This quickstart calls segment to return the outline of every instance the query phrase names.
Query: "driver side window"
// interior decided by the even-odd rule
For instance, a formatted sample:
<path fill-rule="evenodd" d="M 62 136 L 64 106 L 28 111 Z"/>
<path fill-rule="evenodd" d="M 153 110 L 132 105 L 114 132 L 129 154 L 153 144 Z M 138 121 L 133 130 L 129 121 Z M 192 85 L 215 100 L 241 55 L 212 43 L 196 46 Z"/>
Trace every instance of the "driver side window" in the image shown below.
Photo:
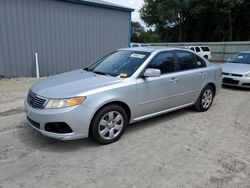
<path fill-rule="evenodd" d="M 161 74 L 164 74 L 174 72 L 175 68 L 174 67 L 174 57 L 172 52 L 164 52 L 159 54 L 149 63 L 148 68 L 153 68 L 161 70 Z"/>

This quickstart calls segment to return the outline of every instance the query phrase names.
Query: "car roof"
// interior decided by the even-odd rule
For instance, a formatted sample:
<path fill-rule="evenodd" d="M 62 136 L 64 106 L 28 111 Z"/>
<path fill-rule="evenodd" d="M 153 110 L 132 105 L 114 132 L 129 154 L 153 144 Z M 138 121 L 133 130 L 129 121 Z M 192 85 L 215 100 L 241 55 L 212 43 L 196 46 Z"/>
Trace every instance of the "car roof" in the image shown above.
<path fill-rule="evenodd" d="M 151 53 L 153 52 L 165 50 L 168 51 L 179 49 L 181 48 L 174 47 L 170 47 L 154 46 L 144 46 L 146 47 L 141 47 L 125 48 L 119 49 L 119 50 L 134 51 L 143 52 L 147 52 Z"/>
<path fill-rule="evenodd" d="M 182 46 L 185 47 L 208 47 L 209 49 L 209 46 L 201 45 L 193 45 L 191 46 Z"/>
<path fill-rule="evenodd" d="M 238 53 L 250 53 L 250 51 L 241 51 Z"/>

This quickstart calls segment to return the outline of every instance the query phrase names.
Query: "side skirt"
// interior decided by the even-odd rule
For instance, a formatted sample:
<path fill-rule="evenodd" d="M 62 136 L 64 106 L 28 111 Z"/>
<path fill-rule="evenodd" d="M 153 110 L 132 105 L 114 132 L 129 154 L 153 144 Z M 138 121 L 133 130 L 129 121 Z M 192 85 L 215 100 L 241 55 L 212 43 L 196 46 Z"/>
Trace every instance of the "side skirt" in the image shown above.
<path fill-rule="evenodd" d="M 132 123 L 143 120 L 157 116 L 170 112 L 178 110 L 184 108 L 194 105 L 194 103 L 190 103 L 183 105 L 169 109 L 165 110 L 150 114 L 136 118 L 131 121 L 131 123 Z"/>

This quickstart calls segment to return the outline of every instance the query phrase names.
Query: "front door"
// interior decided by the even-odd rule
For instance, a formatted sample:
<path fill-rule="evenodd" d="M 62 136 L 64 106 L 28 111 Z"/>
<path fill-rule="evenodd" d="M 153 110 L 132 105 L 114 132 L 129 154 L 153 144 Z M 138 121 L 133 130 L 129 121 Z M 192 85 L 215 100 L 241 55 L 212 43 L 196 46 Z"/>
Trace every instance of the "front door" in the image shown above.
<path fill-rule="evenodd" d="M 175 104 L 173 102 L 174 97 L 177 93 L 176 92 L 177 82 L 175 76 L 175 65 L 174 56 L 171 50 L 166 52 L 163 52 L 157 55 L 149 64 L 146 68 L 153 68 L 161 70 L 161 77 L 156 77 L 138 78 L 137 81 L 137 118 L 155 113 L 174 107 Z"/>

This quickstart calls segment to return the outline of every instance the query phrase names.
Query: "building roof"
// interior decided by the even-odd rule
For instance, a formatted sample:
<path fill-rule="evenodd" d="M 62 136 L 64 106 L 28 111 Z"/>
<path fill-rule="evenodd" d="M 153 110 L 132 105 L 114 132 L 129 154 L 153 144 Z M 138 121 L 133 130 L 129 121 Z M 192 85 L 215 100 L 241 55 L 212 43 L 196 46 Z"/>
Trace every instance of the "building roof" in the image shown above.
<path fill-rule="evenodd" d="M 125 11 L 129 12 L 133 12 L 135 10 L 133 9 L 128 7 L 122 6 L 112 3 L 100 0 L 64 0 L 62 1 L 67 1 L 69 2 L 82 4 L 86 5 L 99 7 L 112 9 L 117 10 Z"/>

